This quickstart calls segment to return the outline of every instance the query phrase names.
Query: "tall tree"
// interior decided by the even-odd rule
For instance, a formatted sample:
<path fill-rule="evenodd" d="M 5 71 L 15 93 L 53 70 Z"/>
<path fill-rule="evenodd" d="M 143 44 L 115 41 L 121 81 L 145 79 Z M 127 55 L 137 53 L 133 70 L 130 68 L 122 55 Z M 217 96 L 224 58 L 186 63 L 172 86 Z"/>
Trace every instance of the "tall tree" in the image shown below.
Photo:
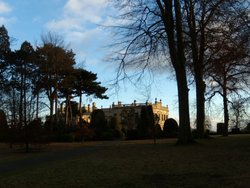
<path fill-rule="evenodd" d="M 29 141 L 30 141 L 28 137 L 28 124 L 32 121 L 34 117 L 32 112 L 34 112 L 34 110 L 33 99 L 34 99 L 32 91 L 32 84 L 31 80 L 35 65 L 34 62 L 34 57 L 35 57 L 33 48 L 29 42 L 26 41 L 22 43 L 20 50 L 18 50 L 12 53 L 11 58 L 12 62 L 10 63 L 12 64 L 11 69 L 12 67 L 13 76 L 11 80 L 10 80 L 12 84 L 11 86 L 13 90 L 19 97 L 20 98 L 16 101 L 19 108 L 19 112 L 18 115 L 19 119 L 18 124 L 18 130 L 21 131 L 20 134 L 24 131 L 23 136 L 24 141 L 26 146 L 26 151 L 29 151 Z"/>
<path fill-rule="evenodd" d="M 15 71 L 17 72 L 18 76 L 18 86 L 17 90 L 18 90 L 20 94 L 19 107 L 19 116 L 20 122 L 24 122 L 25 125 L 27 125 L 27 120 L 30 121 L 35 117 L 31 117 L 31 112 L 34 111 L 32 103 L 34 98 L 33 96 L 32 89 L 33 88 L 32 83 L 33 74 L 35 69 L 36 69 L 35 60 L 35 52 L 32 46 L 29 42 L 26 41 L 22 43 L 20 50 L 17 50 L 14 54 L 14 59 L 16 67 Z"/>
<path fill-rule="evenodd" d="M 140 122 L 137 128 L 138 129 L 139 137 L 142 138 L 150 138 L 154 137 L 155 129 L 154 117 L 152 105 L 147 105 L 149 106 L 142 106 L 141 109 L 141 113 Z"/>
<path fill-rule="evenodd" d="M 74 55 L 74 54 L 71 50 L 67 50 L 59 46 L 55 46 L 55 45 L 51 43 L 47 43 L 40 47 L 39 47 L 37 51 L 38 55 L 39 66 L 41 73 L 42 79 L 41 84 L 44 89 L 47 96 L 50 102 L 50 115 L 51 119 L 55 111 L 56 119 L 57 120 L 58 113 L 57 111 L 58 105 L 58 91 L 60 87 L 61 82 L 65 76 L 66 72 L 68 72 L 73 69 L 73 65 L 75 64 Z"/>
<path fill-rule="evenodd" d="M 86 70 L 80 68 L 73 70 L 73 74 L 75 77 L 76 78 L 74 84 L 75 95 L 78 97 L 79 97 L 79 107 L 80 117 L 82 113 L 82 95 L 85 94 L 89 96 L 89 95 L 93 95 L 98 98 L 102 99 L 106 99 L 108 98 L 105 94 L 107 88 L 103 87 L 100 82 L 97 82 L 97 74 L 95 74 Z"/>
<path fill-rule="evenodd" d="M 0 88 L 1 93 L 0 95 L 2 100 L 3 98 L 2 94 L 5 92 L 2 92 L 6 89 L 5 84 L 5 76 L 6 69 L 8 62 L 8 56 L 11 50 L 10 49 L 10 40 L 7 29 L 6 29 L 4 25 L 3 24 L 0 28 Z"/>
<path fill-rule="evenodd" d="M 190 0 L 186 0 L 183 4 L 184 32 L 185 32 L 186 42 L 185 40 L 186 46 L 185 50 L 186 52 L 186 58 L 193 74 L 196 87 L 196 120 L 197 132 L 199 137 L 204 137 L 205 108 L 205 92 L 206 86 L 204 78 L 206 63 L 206 51 L 208 42 L 206 37 L 210 24 L 213 24 L 213 20 L 216 12 L 219 11 L 225 0 L 217 0 L 211 1 L 207 0 L 199 1 Z"/>
<path fill-rule="evenodd" d="M 118 31 L 119 36 L 123 37 L 118 40 L 117 45 L 123 47 L 118 53 L 122 55 L 119 66 L 118 75 L 124 72 L 125 77 L 127 76 L 126 68 L 131 72 L 131 68 L 140 69 L 144 72 L 146 68 L 152 69 L 154 67 L 156 60 L 165 61 L 169 59 L 175 71 L 178 89 L 179 105 L 180 132 L 179 136 L 184 138 L 183 130 L 189 135 L 189 118 L 187 118 L 188 111 L 188 88 L 186 82 L 186 66 L 188 65 L 193 74 L 196 86 L 197 128 L 200 137 L 204 136 L 205 104 L 205 93 L 206 85 L 205 74 L 207 69 L 206 65 L 211 59 L 209 52 L 207 50 L 211 43 L 208 36 L 211 31 L 211 27 L 218 24 L 218 20 L 225 18 L 225 14 L 232 16 L 231 11 L 242 18 L 243 12 L 247 13 L 246 8 L 250 3 L 246 0 L 241 1 L 233 0 L 216 0 L 212 1 L 208 0 L 199 1 L 193 0 L 160 0 L 142 1 L 143 0 L 134 1 L 128 0 L 122 3 L 117 1 L 116 6 L 120 8 L 119 11 L 125 13 L 121 15 L 122 22 L 121 26 L 115 27 Z M 190 135 L 183 139 L 189 140 Z M 186 142 L 179 139 L 179 143 Z"/>
<path fill-rule="evenodd" d="M 179 109 L 179 113 L 180 133 L 178 139 L 178 144 L 188 144 L 193 142 L 190 126 L 188 88 L 187 84 L 186 65 L 186 60 L 184 48 L 185 46 L 185 40 L 183 34 L 183 11 L 180 0 L 168 0 L 164 1 L 158 0 L 144 1 L 138 0 L 134 1 L 130 0 L 126 0 L 121 3 L 117 1 L 115 5 L 119 7 L 119 11 L 124 13 L 120 17 L 122 25 L 117 27 L 119 36 L 123 37 L 118 40 L 117 45 L 122 47 L 118 54 L 120 62 L 118 73 L 118 80 L 122 72 L 126 78 L 127 74 L 126 69 L 131 70 L 132 68 L 141 71 L 140 73 L 144 73 L 147 68 L 151 69 L 154 67 L 157 60 L 166 63 L 169 61 L 174 69 L 177 82 Z"/>
<path fill-rule="evenodd" d="M 244 90 L 249 84 L 250 65 L 249 56 L 250 33 L 249 26 L 250 20 L 249 15 L 249 4 L 243 4 L 237 1 L 229 1 L 221 8 L 221 12 L 216 15 L 216 21 L 214 25 L 210 28 L 210 32 L 208 36 L 210 41 L 207 53 L 210 55 L 209 60 L 209 64 L 207 74 L 210 79 L 210 98 L 212 98 L 216 94 L 220 94 L 223 100 L 224 117 L 224 121 L 225 127 L 223 135 L 228 136 L 229 113 L 228 106 L 229 99 L 229 95 L 233 93 L 238 93 Z"/>
<path fill-rule="evenodd" d="M 173 0 L 164 1 L 156 0 L 158 6 L 160 11 L 161 18 L 164 24 L 164 28 L 167 35 L 168 44 L 170 59 L 175 71 L 178 89 L 179 114 L 179 121 L 180 129 L 178 139 L 178 143 L 182 144 L 186 144 L 192 142 L 192 139 L 190 127 L 189 106 L 188 92 L 189 90 L 187 85 L 186 68 L 186 61 L 184 49 L 185 43 L 183 36 L 183 22 L 182 17 L 183 11 L 182 13 L 181 5 L 179 0 Z"/>
<path fill-rule="evenodd" d="M 75 97 L 79 97 L 79 114 L 81 118 L 82 116 L 82 95 L 84 94 L 89 96 L 92 95 L 98 98 L 102 99 L 106 99 L 108 98 L 105 94 L 107 88 L 104 87 L 100 85 L 101 83 L 96 81 L 97 79 L 97 75 L 93 73 L 83 69 L 77 68 L 79 69 L 73 69 L 72 71 L 68 72 L 64 79 L 63 78 L 60 90 L 60 97 L 64 97 L 66 102 L 66 111 L 65 109 L 66 115 L 66 126 L 68 123 L 68 112 L 70 109 L 71 99 Z"/>
<path fill-rule="evenodd" d="M 249 116 L 247 116 L 247 109 L 249 105 L 250 96 L 246 97 L 238 96 L 237 94 L 237 97 L 232 99 L 230 102 L 230 106 L 229 110 L 231 115 L 231 122 L 234 124 L 235 128 L 242 128 L 241 126 L 245 119 L 243 118 L 249 118 Z"/>

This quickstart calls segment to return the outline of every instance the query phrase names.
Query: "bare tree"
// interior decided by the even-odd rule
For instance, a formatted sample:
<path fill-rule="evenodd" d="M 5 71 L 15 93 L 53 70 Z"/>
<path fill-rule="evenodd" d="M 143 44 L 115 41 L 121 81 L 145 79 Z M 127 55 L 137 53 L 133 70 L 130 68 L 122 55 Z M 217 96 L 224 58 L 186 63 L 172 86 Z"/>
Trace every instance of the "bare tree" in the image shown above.
<path fill-rule="evenodd" d="M 131 75 L 140 80 L 142 74 L 147 70 L 152 71 L 158 63 L 165 64 L 168 60 L 174 69 L 177 82 L 179 101 L 180 137 L 178 143 L 189 142 L 188 140 L 192 140 L 189 132 L 190 126 L 188 103 L 188 91 L 186 71 L 188 66 L 193 74 L 196 87 L 196 103 L 197 129 L 201 138 L 204 133 L 205 109 L 205 99 L 206 79 L 205 74 L 207 70 L 207 64 L 215 54 L 209 53 L 208 49 L 211 44 L 210 37 L 211 28 L 218 24 L 218 20 L 224 19 L 227 15 L 232 21 L 237 16 L 243 18 L 242 14 L 246 9 L 243 10 L 249 1 L 242 1 L 245 6 L 240 6 L 240 2 L 236 0 L 213 0 L 215 1 L 207 0 L 202 1 L 188 0 L 183 1 L 179 0 L 152 0 L 148 1 L 138 0 L 135 1 L 128 0 L 121 2 L 115 1 L 117 6 L 122 13 L 119 20 L 122 24 L 114 28 L 120 37 L 114 45 L 122 47 L 117 52 L 118 56 L 117 60 L 120 62 L 117 75 L 118 81 L 127 77 L 133 68 L 135 74 Z M 238 12 L 234 11 L 235 15 L 229 14 L 232 8 L 236 8 Z M 213 35 L 215 41 L 221 37 L 217 35 Z"/>
<path fill-rule="evenodd" d="M 230 107 L 229 109 L 231 116 L 231 121 L 234 125 L 235 128 L 242 128 L 241 125 L 244 120 L 245 117 L 248 117 L 249 119 L 249 116 L 247 116 L 247 110 L 249 103 L 250 97 L 242 97 L 238 95 L 237 94 L 237 98 L 233 98 L 229 103 L 230 103 Z"/>
<path fill-rule="evenodd" d="M 186 40 L 186 57 L 189 68 L 193 74 L 193 77 L 196 88 L 196 125 L 198 137 L 204 137 L 205 115 L 205 92 L 206 86 L 204 78 L 206 63 L 206 51 L 208 42 L 206 36 L 211 23 L 213 25 L 213 20 L 216 12 L 220 10 L 220 8 L 225 2 L 225 0 L 216 0 L 212 1 L 208 0 L 198 1 L 190 0 L 186 0 L 183 5 L 184 13 L 183 12 L 184 20 L 184 29 Z"/>
<path fill-rule="evenodd" d="M 216 94 L 220 94 L 223 100 L 224 118 L 225 129 L 223 135 L 227 137 L 228 133 L 229 113 L 228 108 L 229 96 L 233 93 L 239 94 L 242 91 L 248 90 L 250 69 L 249 50 L 250 34 L 249 25 L 250 21 L 249 16 L 249 4 L 244 4 L 248 7 L 246 7 L 237 1 L 232 1 L 234 2 L 229 2 L 229 5 L 225 4 L 220 14 L 216 17 L 216 21 L 214 25 L 210 29 L 210 33 L 207 37 L 209 36 L 210 42 L 207 53 L 210 55 L 208 59 L 209 65 L 207 71 L 208 80 L 210 83 L 209 87 L 210 99 Z"/>
<path fill-rule="evenodd" d="M 140 80 L 142 74 L 147 70 L 152 70 L 157 64 L 159 62 L 166 64 L 170 63 L 174 67 L 177 84 L 179 100 L 179 115 L 180 133 L 178 139 L 178 144 L 187 144 L 193 142 L 190 126 L 188 90 L 187 84 L 186 69 L 186 61 L 184 49 L 185 44 L 183 36 L 183 31 L 182 8 L 179 0 L 167 1 L 154 0 L 148 1 L 137 0 L 135 1 L 128 0 L 121 2 L 115 1 L 116 5 L 123 14 L 119 16 L 123 25 L 116 27 L 119 35 L 123 37 L 114 45 L 121 47 L 116 54 L 118 54 L 117 59 L 120 63 L 117 73 L 117 80 L 123 79 L 129 76 L 128 73 L 131 69 L 136 70 L 133 76 Z"/>

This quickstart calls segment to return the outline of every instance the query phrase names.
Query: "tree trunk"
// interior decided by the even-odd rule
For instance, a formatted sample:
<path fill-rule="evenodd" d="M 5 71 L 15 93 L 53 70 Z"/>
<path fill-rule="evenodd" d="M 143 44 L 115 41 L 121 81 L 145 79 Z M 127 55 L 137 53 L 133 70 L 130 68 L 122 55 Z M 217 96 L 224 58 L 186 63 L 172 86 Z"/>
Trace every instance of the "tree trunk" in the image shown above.
<path fill-rule="evenodd" d="M 192 137 L 190 125 L 189 108 L 189 99 L 188 92 L 189 90 L 187 86 L 186 67 L 186 61 L 184 49 L 183 31 L 182 28 L 182 19 L 180 1 L 178 0 L 174 0 L 175 18 L 176 16 L 175 22 L 177 43 L 176 44 L 177 49 L 175 57 L 177 57 L 177 61 L 173 61 L 176 74 L 178 89 L 179 112 L 179 122 L 180 126 L 177 144 L 185 145 L 188 144 L 193 143 L 193 139 Z"/>
<path fill-rule="evenodd" d="M 57 125 L 58 121 L 58 84 L 56 80 L 55 85 L 54 95 L 55 103 L 55 122 Z"/>
<path fill-rule="evenodd" d="M 26 85 L 26 73 L 23 74 L 25 74 L 24 77 L 23 93 L 23 110 L 24 122 L 24 126 L 27 127 L 27 101 L 26 96 L 27 92 Z"/>
<path fill-rule="evenodd" d="M 196 84 L 196 110 L 197 108 L 196 114 L 197 118 L 196 119 L 196 123 L 198 135 L 201 138 L 205 137 L 204 136 L 204 131 L 205 113 L 205 84 L 201 77 L 200 79 L 197 79 Z"/>
<path fill-rule="evenodd" d="M 50 104 L 50 130 L 53 131 L 53 121 L 54 123 L 53 119 L 54 105 L 54 101 L 52 97 L 49 98 Z"/>
<path fill-rule="evenodd" d="M 195 4 L 190 0 L 185 2 L 186 11 L 188 15 L 187 20 L 188 23 L 191 40 L 191 44 L 192 58 L 194 69 L 194 74 L 196 86 L 196 124 L 198 135 L 200 138 L 204 137 L 204 133 L 205 111 L 205 84 L 203 80 L 203 76 L 204 46 L 205 41 L 204 30 L 204 17 L 205 11 L 203 8 L 200 30 L 201 35 L 199 43 L 200 48 L 198 48 L 197 26 L 195 15 Z"/>
<path fill-rule="evenodd" d="M 69 102 L 69 112 L 70 120 L 69 123 L 71 129 L 73 125 L 73 120 L 72 107 L 70 100 Z"/>
<path fill-rule="evenodd" d="M 12 107 L 13 105 L 12 110 L 12 128 L 16 128 L 16 103 L 15 90 L 16 89 L 12 88 L 12 96 L 13 94 L 12 99 L 12 104 L 13 102 Z"/>
<path fill-rule="evenodd" d="M 49 100 L 50 104 L 50 119 L 52 120 L 53 119 L 54 105 L 54 101 L 50 96 Z"/>
<path fill-rule="evenodd" d="M 182 20 L 180 2 L 179 0 L 173 0 L 175 1 L 170 0 L 164 1 L 156 0 L 162 15 L 162 19 L 167 35 L 168 45 L 171 61 L 175 71 L 177 82 L 178 93 L 179 109 L 179 132 L 177 144 L 185 145 L 188 144 L 193 143 L 193 139 L 191 133 L 190 123 L 189 110 L 189 102 L 187 82 L 186 73 L 186 61 L 185 57 L 184 48 L 182 25 Z"/>
<path fill-rule="evenodd" d="M 21 83 L 20 90 L 20 95 L 19 110 L 19 125 L 22 126 L 23 124 L 23 90 L 24 86 L 23 81 L 24 80 L 22 74 L 21 77 L 21 81 L 20 85 Z"/>
<path fill-rule="evenodd" d="M 82 94 L 80 92 L 79 97 L 79 108 L 80 120 L 82 117 Z"/>
<path fill-rule="evenodd" d="M 38 119 L 39 115 L 39 93 L 38 91 L 36 98 L 36 119 Z"/>
<path fill-rule="evenodd" d="M 59 115 L 58 108 L 58 96 L 56 92 L 55 97 L 55 108 L 54 106 L 55 110 L 55 122 L 57 125 L 58 121 L 58 113 Z"/>
<path fill-rule="evenodd" d="M 80 91 L 79 96 L 79 122 L 80 128 L 83 124 L 82 113 L 82 95 Z"/>
<path fill-rule="evenodd" d="M 66 102 L 65 113 L 65 124 L 66 128 L 69 128 L 69 97 L 67 94 L 66 98 Z"/>
<path fill-rule="evenodd" d="M 189 108 L 188 92 L 185 70 L 182 70 L 183 74 L 176 74 L 177 80 L 178 90 L 179 114 L 179 132 L 177 144 L 181 144 L 180 145 L 193 143 L 193 139 L 192 137 L 190 125 Z"/>
<path fill-rule="evenodd" d="M 226 87 L 224 85 L 223 90 L 223 99 L 224 115 L 224 123 L 223 136 L 228 136 L 228 129 L 229 119 L 228 106 L 227 91 Z"/>
<path fill-rule="evenodd" d="M 236 110 L 236 114 L 235 127 L 238 128 L 240 127 L 240 121 L 239 120 L 240 116 L 240 112 L 239 108 L 237 109 Z"/>

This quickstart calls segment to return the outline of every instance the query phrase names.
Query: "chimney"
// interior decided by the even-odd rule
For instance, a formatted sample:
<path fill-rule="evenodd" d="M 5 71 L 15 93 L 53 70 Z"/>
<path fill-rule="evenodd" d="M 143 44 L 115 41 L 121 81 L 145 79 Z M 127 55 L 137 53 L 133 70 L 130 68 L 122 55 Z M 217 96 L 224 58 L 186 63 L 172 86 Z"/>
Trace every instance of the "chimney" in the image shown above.
<path fill-rule="evenodd" d="M 90 104 L 88 104 L 87 111 L 88 112 L 90 112 Z"/>
<path fill-rule="evenodd" d="M 96 108 L 96 103 L 94 101 L 92 104 L 92 110 L 93 112 Z"/>
<path fill-rule="evenodd" d="M 134 100 L 134 106 L 136 106 L 136 100 Z"/>

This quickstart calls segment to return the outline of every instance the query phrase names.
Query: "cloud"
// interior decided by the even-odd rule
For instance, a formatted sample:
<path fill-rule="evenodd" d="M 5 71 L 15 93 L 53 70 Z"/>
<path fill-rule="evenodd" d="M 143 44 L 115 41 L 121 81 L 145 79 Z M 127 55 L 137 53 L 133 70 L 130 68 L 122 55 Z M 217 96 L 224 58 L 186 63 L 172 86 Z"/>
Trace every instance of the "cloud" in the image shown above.
<path fill-rule="evenodd" d="M 12 11 L 12 9 L 8 4 L 3 1 L 0 1 L 0 14 L 8 13 Z"/>
<path fill-rule="evenodd" d="M 68 0 L 65 5 L 62 13 L 59 17 L 58 19 L 51 20 L 51 21 L 47 23 L 47 28 L 51 29 L 52 30 L 69 30 L 76 29 L 80 30 L 86 27 L 86 24 L 94 24 L 96 25 L 101 23 L 104 22 L 103 17 L 107 8 L 108 0 L 90 0 L 92 1 L 86 0 Z"/>
<path fill-rule="evenodd" d="M 54 31 L 65 31 L 75 29 L 81 29 L 82 27 L 80 22 L 77 18 L 73 18 L 65 17 L 67 18 L 56 20 L 54 19 L 47 23 L 47 28 Z"/>
<path fill-rule="evenodd" d="M 67 0 L 60 15 L 56 18 L 49 21 L 46 25 L 47 29 L 54 32 L 58 32 L 59 34 L 63 35 L 66 43 L 70 43 L 70 47 L 74 50 L 76 54 L 79 59 L 88 58 L 93 59 L 89 56 L 93 56 L 97 51 L 100 52 L 100 48 L 104 46 L 105 40 L 105 32 L 98 26 L 106 23 L 107 21 L 109 12 L 108 1 L 110 0 Z M 96 55 L 92 58 L 97 58 Z"/>
<path fill-rule="evenodd" d="M 86 0 L 68 0 L 68 1 L 65 6 L 65 13 L 71 16 L 75 16 L 86 21 L 92 22 L 94 23 L 98 23 L 102 21 L 102 13 L 104 9 L 107 5 L 107 0 L 90 0 L 92 1 Z"/>
<path fill-rule="evenodd" d="M 0 19 L 0 25 L 4 24 L 4 25 L 11 22 L 15 21 L 15 18 L 14 17 L 10 17 L 8 16 L 7 18 L 8 13 L 10 13 L 12 10 L 11 6 L 4 2 L 5 1 L 0 0 L 0 16 L 1 14 Z M 7 15 L 5 15 L 6 13 Z"/>

